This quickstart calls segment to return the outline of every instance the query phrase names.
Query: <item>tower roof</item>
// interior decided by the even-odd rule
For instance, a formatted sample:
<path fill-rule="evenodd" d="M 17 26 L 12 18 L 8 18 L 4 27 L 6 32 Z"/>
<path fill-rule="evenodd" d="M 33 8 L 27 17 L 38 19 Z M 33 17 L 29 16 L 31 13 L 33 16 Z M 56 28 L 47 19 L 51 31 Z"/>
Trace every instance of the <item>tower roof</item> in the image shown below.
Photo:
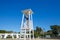
<path fill-rule="evenodd" d="M 22 12 L 27 15 L 30 14 L 32 14 L 34 12 L 30 9 L 25 9 L 27 10 L 23 10 Z"/>

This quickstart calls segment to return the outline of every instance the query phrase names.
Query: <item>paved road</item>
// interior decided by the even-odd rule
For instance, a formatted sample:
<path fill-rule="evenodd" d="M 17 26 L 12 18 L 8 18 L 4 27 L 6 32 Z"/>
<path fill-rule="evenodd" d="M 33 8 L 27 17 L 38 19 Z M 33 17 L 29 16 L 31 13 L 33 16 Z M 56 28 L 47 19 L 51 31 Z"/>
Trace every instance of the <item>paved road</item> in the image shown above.
<path fill-rule="evenodd" d="M 34 39 L 37 40 L 60 40 L 60 39 Z M 0 39 L 1 40 L 21 40 L 19 39 Z"/>

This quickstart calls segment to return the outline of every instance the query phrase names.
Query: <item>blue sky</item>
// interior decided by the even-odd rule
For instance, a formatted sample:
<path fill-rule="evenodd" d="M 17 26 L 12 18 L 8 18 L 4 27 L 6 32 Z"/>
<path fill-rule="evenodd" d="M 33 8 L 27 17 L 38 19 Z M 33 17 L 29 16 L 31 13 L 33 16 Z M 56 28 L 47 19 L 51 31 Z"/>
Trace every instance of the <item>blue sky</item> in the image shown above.
<path fill-rule="evenodd" d="M 50 30 L 50 25 L 60 25 L 60 1 L 58 0 L 0 0 L 0 30 L 9 30 L 16 31 L 16 32 L 20 31 L 20 26 L 23 13 L 21 11 L 25 9 L 31 8 L 33 10 L 34 14 L 33 15 L 34 29 L 37 27 L 35 26 L 39 26 L 46 31 L 49 30 Z"/>

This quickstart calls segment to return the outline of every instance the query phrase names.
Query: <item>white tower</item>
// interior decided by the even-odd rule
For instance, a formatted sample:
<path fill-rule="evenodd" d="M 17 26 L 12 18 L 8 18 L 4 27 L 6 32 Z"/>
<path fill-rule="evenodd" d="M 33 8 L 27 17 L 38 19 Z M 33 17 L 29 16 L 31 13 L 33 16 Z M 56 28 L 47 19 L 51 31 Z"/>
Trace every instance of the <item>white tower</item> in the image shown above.
<path fill-rule="evenodd" d="M 33 13 L 31 9 L 27 9 L 22 11 L 23 13 L 22 21 L 20 31 L 20 39 L 27 40 L 28 39 L 29 40 L 33 39 L 34 40 L 34 31 L 33 26 L 32 13 Z"/>

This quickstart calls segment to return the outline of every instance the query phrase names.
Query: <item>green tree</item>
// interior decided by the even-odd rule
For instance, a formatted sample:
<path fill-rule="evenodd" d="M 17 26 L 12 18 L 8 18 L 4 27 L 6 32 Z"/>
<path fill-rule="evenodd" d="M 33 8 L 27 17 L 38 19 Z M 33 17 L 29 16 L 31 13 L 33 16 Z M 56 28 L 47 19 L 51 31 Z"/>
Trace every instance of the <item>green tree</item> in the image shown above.
<path fill-rule="evenodd" d="M 0 30 L 0 33 L 13 33 L 13 31 L 12 31 Z"/>
<path fill-rule="evenodd" d="M 47 33 L 47 35 L 51 35 L 52 34 L 52 30 L 48 30 Z"/>
<path fill-rule="evenodd" d="M 35 32 L 34 30 L 34 35 L 35 37 L 39 37 L 41 32 L 42 31 L 44 31 L 38 26 L 37 25 Z"/>
<path fill-rule="evenodd" d="M 51 25 L 53 26 L 50 26 L 53 34 L 55 37 L 60 33 L 60 26 L 56 25 Z"/>
<path fill-rule="evenodd" d="M 0 30 L 0 33 L 6 33 L 6 30 Z"/>

